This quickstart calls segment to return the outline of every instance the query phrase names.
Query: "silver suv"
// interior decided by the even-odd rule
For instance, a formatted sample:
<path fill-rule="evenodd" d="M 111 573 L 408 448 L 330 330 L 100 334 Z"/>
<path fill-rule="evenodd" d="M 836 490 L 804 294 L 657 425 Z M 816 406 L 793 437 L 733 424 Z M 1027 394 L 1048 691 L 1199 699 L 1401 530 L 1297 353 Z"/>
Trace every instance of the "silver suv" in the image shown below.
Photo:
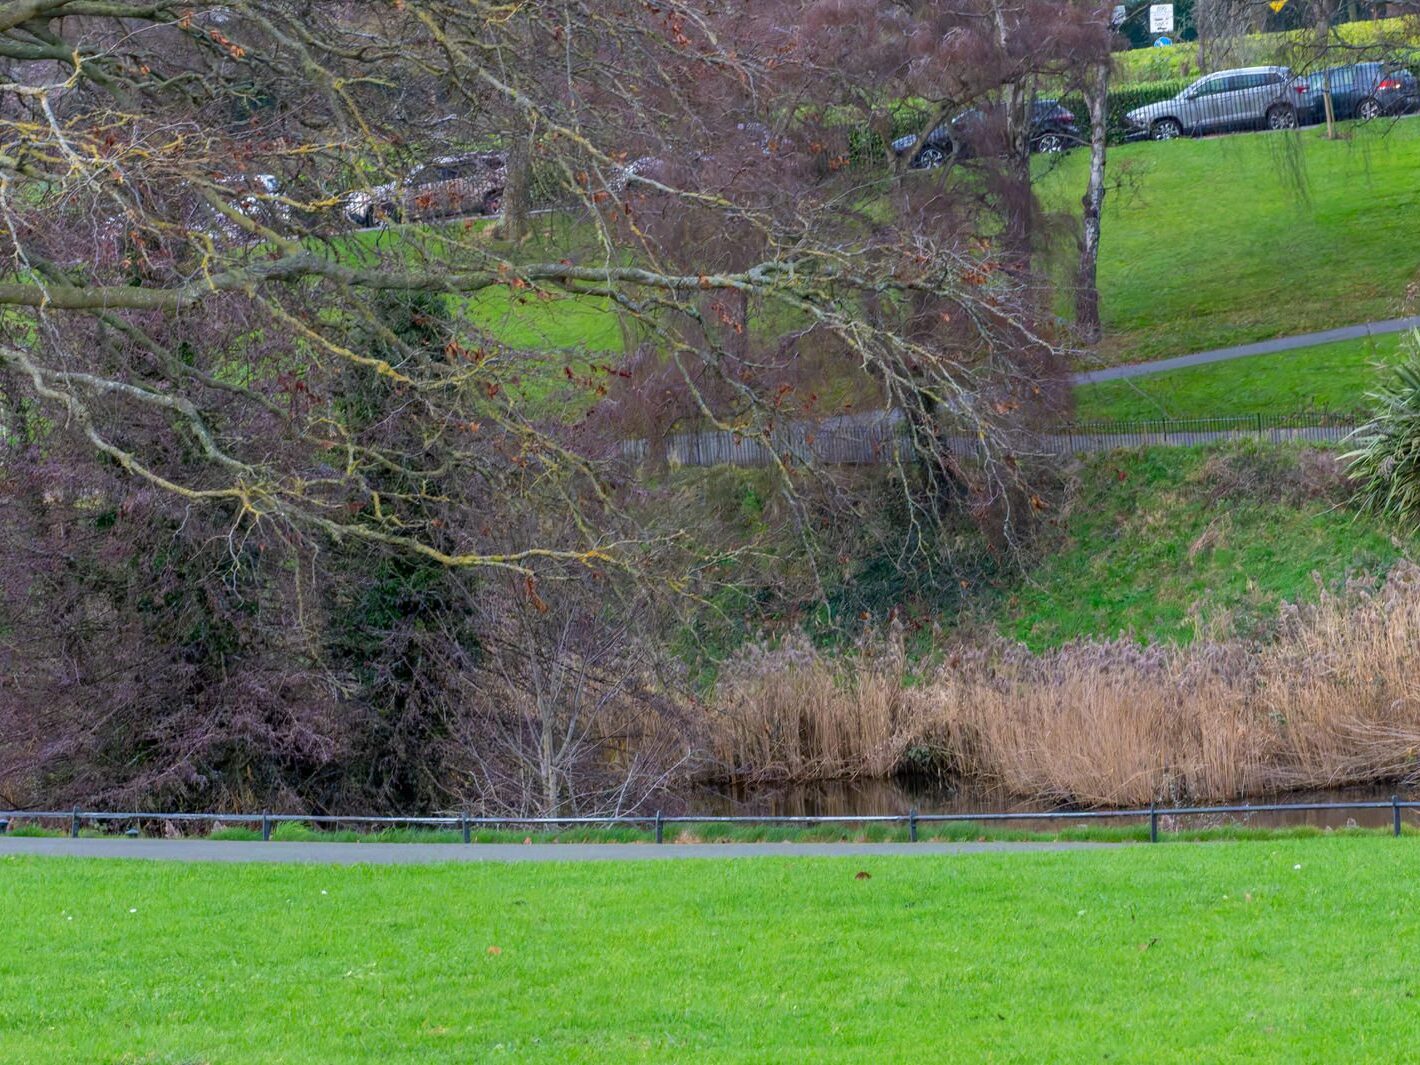
<path fill-rule="evenodd" d="M 1200 78 L 1174 98 L 1131 110 L 1124 118 L 1134 138 L 1150 137 L 1155 140 L 1169 140 L 1184 134 L 1198 134 L 1242 128 L 1294 129 L 1297 125 L 1297 110 L 1287 92 L 1294 80 L 1287 67 L 1267 66 L 1222 71 Z"/>

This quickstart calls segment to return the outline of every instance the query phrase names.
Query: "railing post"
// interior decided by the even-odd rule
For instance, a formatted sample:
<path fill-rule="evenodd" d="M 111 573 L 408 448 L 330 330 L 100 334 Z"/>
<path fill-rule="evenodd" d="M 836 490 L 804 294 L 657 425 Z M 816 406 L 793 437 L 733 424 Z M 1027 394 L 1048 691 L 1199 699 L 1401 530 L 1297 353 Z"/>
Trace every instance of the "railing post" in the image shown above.
<path fill-rule="evenodd" d="M 471 830 L 468 817 L 466 812 L 461 812 L 461 823 L 462 839 L 463 843 L 467 844 L 471 843 Z"/>
<path fill-rule="evenodd" d="M 71 816 L 70 837 L 77 839 L 79 835 L 80 820 L 79 811 L 76 807 L 72 812 Z"/>
<path fill-rule="evenodd" d="M 262 841 L 269 841 L 271 836 L 271 825 L 269 811 L 264 810 L 262 815 L 261 830 Z"/>
<path fill-rule="evenodd" d="M 662 811 L 657 810 L 655 820 L 655 842 L 661 845 L 664 841 L 663 816 Z"/>
<path fill-rule="evenodd" d="M 1393 795 L 1391 800 L 1393 809 L 1393 830 L 1396 837 L 1400 837 L 1402 829 L 1400 801 L 1398 795 Z"/>
<path fill-rule="evenodd" d="M 914 806 L 909 813 L 909 841 L 914 843 L 918 841 L 918 811 Z"/>
<path fill-rule="evenodd" d="M 1151 801 L 1150 808 L 1150 843 L 1158 843 L 1158 817 L 1156 801 Z"/>

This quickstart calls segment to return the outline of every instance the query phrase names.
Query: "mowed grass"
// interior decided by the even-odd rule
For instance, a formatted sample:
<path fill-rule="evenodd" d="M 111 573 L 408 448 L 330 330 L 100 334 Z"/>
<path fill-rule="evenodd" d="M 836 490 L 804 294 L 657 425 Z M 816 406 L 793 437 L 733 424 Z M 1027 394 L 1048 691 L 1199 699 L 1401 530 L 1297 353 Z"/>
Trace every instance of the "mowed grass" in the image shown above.
<path fill-rule="evenodd" d="M 1415 840 L 1339 839 L 925 857 L 392 867 L 237 866 L 6 858 L 0 864 L 8 904 L 0 933 L 0 1058 L 23 1063 L 67 1062 L 862 1061 L 1408 1061 L 1420 1026 Z"/>
<path fill-rule="evenodd" d="M 1338 487 L 1319 454 L 1299 447 L 1241 444 L 1211 448 L 1155 448 L 1124 451 L 1089 458 L 1077 471 L 1078 484 L 1056 536 L 1042 551 L 1042 558 L 999 604 L 995 621 L 1006 634 L 1037 648 L 1056 646 L 1076 638 L 1134 636 L 1144 641 L 1186 643 L 1201 637 L 1268 633 L 1283 603 L 1315 600 L 1319 586 L 1336 587 L 1353 573 L 1384 574 L 1406 548 L 1383 525 L 1360 517 L 1337 501 Z"/>
<path fill-rule="evenodd" d="M 1420 118 L 1343 127 L 1348 139 L 1327 142 L 1314 127 L 1293 135 L 1258 133 L 1164 143 L 1147 142 L 1110 149 L 1112 189 L 1106 200 L 1099 275 L 1106 339 L 1101 352 L 1108 361 L 1141 361 L 1395 316 L 1420 263 L 1416 224 L 1420 206 Z M 1039 162 L 1041 197 L 1058 210 L 1077 213 L 1088 166 L 1087 152 L 1077 151 L 1058 161 Z"/>
<path fill-rule="evenodd" d="M 1291 413 L 1311 410 L 1359 414 L 1368 410 L 1367 394 L 1378 382 L 1384 367 L 1397 363 L 1409 340 L 1398 333 L 1359 341 L 1347 341 L 1120 380 L 1081 386 L 1075 390 L 1076 416 L 1079 420 L 1236 416 L 1264 412 Z"/>

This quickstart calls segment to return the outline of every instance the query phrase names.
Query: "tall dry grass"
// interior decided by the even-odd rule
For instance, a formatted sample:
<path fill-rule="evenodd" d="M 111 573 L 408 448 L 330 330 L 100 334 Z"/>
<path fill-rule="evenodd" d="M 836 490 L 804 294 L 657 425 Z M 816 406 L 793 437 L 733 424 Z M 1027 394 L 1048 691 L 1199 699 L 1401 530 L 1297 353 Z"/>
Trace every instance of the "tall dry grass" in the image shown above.
<path fill-rule="evenodd" d="M 1416 771 L 1420 754 L 1420 567 L 1403 563 L 1380 588 L 1357 586 L 1321 594 L 1316 604 L 1285 607 L 1275 640 L 1260 648 L 1238 641 L 1203 643 L 1184 648 L 1144 647 L 1129 641 L 1079 642 L 1040 655 L 1004 641 L 952 647 L 928 683 L 905 688 L 900 651 L 862 652 L 846 660 L 822 655 L 801 639 L 749 649 L 726 669 L 709 727 L 712 762 L 727 774 L 801 780 L 843 776 L 883 776 L 929 755 L 935 765 L 1019 795 L 1091 804 L 1135 804 L 1158 800 L 1215 800 L 1276 791 L 1400 779 Z"/>
<path fill-rule="evenodd" d="M 892 642 L 879 649 L 863 649 L 849 658 L 833 659 L 818 652 L 805 637 L 796 634 L 775 645 L 755 644 L 741 651 L 722 670 L 707 726 L 710 762 L 720 774 L 744 778 L 802 781 L 860 776 L 881 777 L 893 774 L 904 758 L 903 740 L 915 730 L 904 717 L 910 706 L 902 685 L 904 663 L 900 645 Z"/>

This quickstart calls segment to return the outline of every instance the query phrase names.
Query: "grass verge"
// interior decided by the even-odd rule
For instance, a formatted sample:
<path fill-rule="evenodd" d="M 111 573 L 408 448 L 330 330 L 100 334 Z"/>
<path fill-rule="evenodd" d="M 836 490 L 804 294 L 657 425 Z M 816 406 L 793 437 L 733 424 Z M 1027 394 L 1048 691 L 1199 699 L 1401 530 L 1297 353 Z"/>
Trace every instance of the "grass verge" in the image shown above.
<path fill-rule="evenodd" d="M 1214 417 L 1252 414 L 1259 412 L 1293 413 L 1311 410 L 1362 414 L 1367 408 L 1365 395 L 1377 382 L 1377 369 L 1400 361 L 1404 337 L 1399 334 L 1318 346 L 1079 387 L 1075 392 L 1077 417 L 1081 420 L 1129 420 L 1168 417 Z"/>
<path fill-rule="evenodd" d="M 1147 642 L 1189 642 L 1196 638 L 1234 634 L 1266 635 L 1282 603 L 1314 600 L 1319 586 L 1335 586 L 1351 574 L 1383 575 L 1407 548 L 1379 523 L 1359 519 L 1344 504 L 1349 492 L 1330 453 L 1319 449 L 1246 443 L 1213 448 L 1151 448 L 1097 455 L 1082 463 L 1055 538 L 1025 578 L 1006 594 L 995 617 L 1005 633 L 1038 649 L 1088 637 L 1110 638 L 1131 634 Z"/>
<path fill-rule="evenodd" d="M 664 837 L 669 844 L 744 843 L 909 843 L 906 824 L 840 822 L 808 825 L 697 823 L 668 823 Z M 1147 821 L 1063 821 L 1056 828 L 1014 827 L 1011 823 L 967 821 L 919 823 L 919 842 L 1064 842 L 1135 843 L 1149 841 Z M 1313 824 L 1270 826 L 1223 819 L 1225 815 L 1196 815 L 1177 820 L 1163 811 L 1160 842 L 1260 841 L 1315 838 L 1334 835 L 1391 835 L 1391 828 L 1350 827 L 1334 829 Z M 544 830 L 480 829 L 470 832 L 470 844 L 655 844 L 654 830 L 627 826 L 601 827 L 581 826 L 557 831 Z M 326 843 L 462 844 L 461 832 L 415 828 L 362 832 L 351 830 L 320 830 L 303 823 L 284 823 L 272 832 L 272 841 Z M 223 828 L 204 838 L 221 842 L 255 842 L 261 839 L 259 830 Z M 29 825 L 10 835 L 29 838 L 62 838 L 68 833 Z M 80 838 L 113 838 L 117 834 L 85 830 Z M 1406 835 L 1420 834 L 1420 826 L 1405 825 Z"/>
<path fill-rule="evenodd" d="M 1391 122 L 1343 124 L 1345 139 L 1327 142 L 1315 128 L 1292 135 L 1259 133 L 1161 143 L 1148 142 L 1111 149 L 1109 166 L 1116 185 L 1106 199 L 1099 273 L 1106 338 L 1100 354 L 1111 361 L 1142 361 L 1396 316 L 1404 293 L 1420 264 L 1409 221 L 1420 206 L 1420 188 L 1412 179 L 1420 160 L 1420 117 Z M 1075 150 L 1062 160 L 1044 162 L 1038 184 L 1043 200 L 1062 212 L 1076 213 L 1086 177 L 1089 153 Z"/>
<path fill-rule="evenodd" d="M 983 853 L 953 858 L 768 859 L 669 863 L 400 867 L 212 866 L 7 858 L 0 861 L 9 918 L 0 927 L 0 1044 L 8 1061 L 83 1062 L 844 1061 L 996 1060 L 1001 1061 L 1326 1061 L 1363 1054 L 1370 1060 L 1408 1060 L 1417 1024 L 1414 911 L 1420 900 L 1413 841 L 1340 839 L 1194 848 L 1167 847 L 1028 854 Z"/>

